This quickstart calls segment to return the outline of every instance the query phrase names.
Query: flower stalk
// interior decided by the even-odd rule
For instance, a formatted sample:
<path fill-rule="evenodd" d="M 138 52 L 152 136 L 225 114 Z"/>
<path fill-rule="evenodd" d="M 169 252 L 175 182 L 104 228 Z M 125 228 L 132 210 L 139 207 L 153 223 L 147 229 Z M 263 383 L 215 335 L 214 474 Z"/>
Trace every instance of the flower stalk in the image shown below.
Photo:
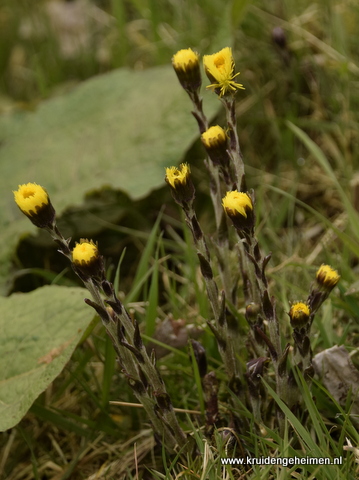
<path fill-rule="evenodd" d="M 132 320 L 126 309 L 117 297 L 112 283 L 106 279 L 103 258 L 99 253 L 97 245 L 92 240 L 82 239 L 71 251 L 70 244 L 71 239 L 65 239 L 56 225 L 55 212 L 46 190 L 35 184 L 21 185 L 14 194 L 16 203 L 26 216 L 37 226 L 44 229 L 48 232 L 59 247 L 59 252 L 68 258 L 76 275 L 80 278 L 91 295 L 92 299 L 85 299 L 86 303 L 93 308 L 100 317 L 118 356 L 118 361 L 125 376 L 136 397 L 142 404 L 147 413 L 156 434 L 170 452 L 180 449 L 188 449 L 190 444 L 178 421 L 164 383 L 156 367 L 156 360 L 154 356 L 149 357 L 142 341 L 140 330 L 136 320 Z"/>
<path fill-rule="evenodd" d="M 289 314 L 293 328 L 293 337 L 295 344 L 295 353 L 294 358 L 296 363 L 302 370 L 305 378 L 309 381 L 313 374 L 312 359 L 312 351 L 310 345 L 310 332 L 316 313 L 325 300 L 326 300 L 333 289 L 338 283 L 340 279 L 338 272 L 328 265 L 323 265 L 317 271 L 315 281 L 311 287 L 308 297 L 305 303 L 306 308 L 304 318 L 299 324 L 293 323 L 291 313 L 297 304 L 293 305 Z"/>
<path fill-rule="evenodd" d="M 225 295 L 224 290 L 219 298 L 219 290 L 214 277 L 211 258 L 207 243 L 193 207 L 193 203 L 195 196 L 194 188 L 190 176 L 190 170 L 186 165 L 182 164 L 178 170 L 174 167 L 167 168 L 165 180 L 169 184 L 175 201 L 182 207 L 187 225 L 191 232 L 196 248 L 202 275 L 205 283 L 208 296 L 214 318 L 215 325 L 209 322 L 207 323 L 216 337 L 221 355 L 231 382 L 239 389 L 240 387 L 241 367 L 236 354 L 236 347 L 235 342 L 229 340 L 234 336 L 229 330 L 229 326 L 226 320 Z M 192 193 L 191 197 L 183 193 L 186 189 L 190 189 Z"/>
<path fill-rule="evenodd" d="M 282 351 L 280 331 L 274 301 L 270 296 L 265 270 L 272 255 L 262 256 L 255 233 L 254 195 L 236 191 L 227 192 L 223 200 L 223 207 L 226 213 L 231 220 L 239 238 L 248 266 L 246 270 L 248 277 L 246 318 L 251 328 L 252 335 L 251 340 L 255 346 L 254 351 L 263 355 L 268 351 L 272 361 L 276 380 L 276 389 L 281 399 L 287 402 L 290 391 L 288 387 L 288 380 L 285 368 L 284 368 L 289 350 Z M 253 408 L 259 416 L 260 398 L 255 393 L 255 387 L 259 385 L 247 371 L 247 380 Z M 278 416 L 281 429 L 284 421 Z M 264 327 L 264 321 L 268 328 L 268 336 L 266 333 Z"/>

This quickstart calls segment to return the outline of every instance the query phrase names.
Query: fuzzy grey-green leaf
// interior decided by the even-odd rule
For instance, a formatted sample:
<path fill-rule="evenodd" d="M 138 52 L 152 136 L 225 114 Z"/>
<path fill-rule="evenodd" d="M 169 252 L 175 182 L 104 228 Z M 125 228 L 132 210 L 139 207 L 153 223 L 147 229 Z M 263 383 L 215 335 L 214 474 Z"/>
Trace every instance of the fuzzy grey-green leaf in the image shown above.
<path fill-rule="evenodd" d="M 88 293 L 86 289 L 54 286 L 46 286 L 29 293 L 19 293 L 6 298 L 0 296 L 0 431 L 5 431 L 18 423 L 41 392 L 43 392 L 63 369 L 80 339 L 93 317 L 93 311 L 84 303 L 84 299 Z"/>
<path fill-rule="evenodd" d="M 34 232 L 35 228 L 20 212 L 14 202 L 12 192 L 20 184 L 31 182 L 38 183 L 47 189 L 56 210 L 60 214 L 68 207 L 82 204 L 86 193 L 107 186 L 126 192 L 133 200 L 147 195 L 152 189 L 164 185 L 164 167 L 179 164 L 189 147 L 198 136 L 198 128 L 190 113 L 192 105 L 187 95 L 180 86 L 172 67 L 167 65 L 142 71 L 117 70 L 84 82 L 68 94 L 44 102 L 33 112 L 0 116 L 0 237 L 0 290 L 6 291 L 4 283 L 10 269 L 10 259 L 20 235 L 25 232 Z M 220 106 L 215 94 L 204 92 L 206 113 L 210 119 Z"/>

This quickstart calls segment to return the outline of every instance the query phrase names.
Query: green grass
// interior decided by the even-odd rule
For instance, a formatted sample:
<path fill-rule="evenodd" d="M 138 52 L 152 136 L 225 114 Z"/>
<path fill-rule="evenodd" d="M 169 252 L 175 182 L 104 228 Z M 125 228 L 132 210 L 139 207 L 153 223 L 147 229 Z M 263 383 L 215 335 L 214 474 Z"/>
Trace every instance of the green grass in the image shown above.
<path fill-rule="evenodd" d="M 355 174 L 358 170 L 359 58 L 357 49 L 359 9 L 355 2 L 293 0 L 266 2 L 261 1 L 205 2 L 177 2 L 142 0 L 89 2 L 104 11 L 111 20 L 103 31 L 93 36 L 88 48 L 74 59 L 64 59 L 40 0 L 31 3 L 4 0 L 0 8 L 0 110 L 22 108 L 26 109 L 82 80 L 117 67 L 145 68 L 169 62 L 177 49 L 193 46 L 203 53 L 224 36 L 226 7 L 232 11 L 233 24 L 226 27 L 233 34 L 234 54 L 246 92 L 238 96 L 239 136 L 246 166 L 247 187 L 256 189 L 257 230 L 262 250 L 274 253 L 268 269 L 272 292 L 276 297 L 284 339 L 291 339 L 287 313 L 291 301 L 305 299 L 316 268 L 322 263 L 329 263 L 340 270 L 342 282 L 318 313 L 313 333 L 314 353 L 341 343 L 351 351 L 359 346 L 358 325 L 359 311 L 357 279 L 357 259 L 359 255 L 358 192 Z M 358 448 L 358 430 L 351 418 L 320 383 L 314 382 L 311 393 L 306 383 L 299 377 L 306 414 L 295 415 L 274 393 L 270 379 L 262 380 L 266 392 L 274 399 L 272 409 L 280 408 L 287 420 L 283 439 L 271 424 L 260 428 L 248 410 L 237 400 L 228 408 L 229 392 L 222 386 L 220 407 L 224 424 L 208 439 L 202 431 L 203 416 L 179 414 L 181 425 L 196 440 L 196 455 L 171 457 L 154 442 L 144 411 L 133 407 L 109 405 L 109 401 L 136 402 L 117 365 L 113 349 L 100 324 L 94 322 L 68 364 L 56 381 L 40 396 L 21 423 L 1 436 L 0 470 L 4 480 L 41 479 L 210 479 L 354 479 L 358 474 L 355 453 L 345 450 L 349 441 Z M 153 211 L 150 204 L 140 207 L 154 219 L 152 229 L 143 229 L 140 219 L 106 227 L 103 237 L 110 241 L 112 234 L 127 234 L 128 249 L 120 262 L 114 261 L 120 291 L 124 290 L 127 304 L 141 322 L 144 338 L 148 342 L 158 323 L 169 315 L 205 329 L 200 340 L 206 350 L 210 367 L 221 380 L 225 377 L 213 336 L 205 324 L 210 312 L 191 239 L 166 187 L 157 194 L 166 209 Z M 157 340 L 171 352 L 157 363 L 176 407 L 203 411 L 203 398 L 193 352 Z M 276 466 L 222 467 L 220 456 L 240 456 L 244 451 L 256 456 L 343 456 L 342 466 L 303 466 L 299 469 Z M 213 216 L 209 209 L 208 184 L 201 147 L 197 143 L 188 153 L 198 194 L 197 204 L 201 225 L 210 236 L 213 231 Z M 25 39 L 18 33 L 22 20 L 37 17 L 43 27 L 40 37 Z M 236 444 L 228 427 L 231 422 L 231 408 L 251 427 L 240 433 Z M 30 272 L 51 284 L 74 281 L 44 268 Z M 272 28 L 282 26 L 287 40 L 286 50 L 272 42 Z M 97 45 L 105 43 L 107 60 L 98 60 Z M 246 355 L 243 344 L 238 351 Z M 129 251 L 135 246 L 137 255 Z"/>

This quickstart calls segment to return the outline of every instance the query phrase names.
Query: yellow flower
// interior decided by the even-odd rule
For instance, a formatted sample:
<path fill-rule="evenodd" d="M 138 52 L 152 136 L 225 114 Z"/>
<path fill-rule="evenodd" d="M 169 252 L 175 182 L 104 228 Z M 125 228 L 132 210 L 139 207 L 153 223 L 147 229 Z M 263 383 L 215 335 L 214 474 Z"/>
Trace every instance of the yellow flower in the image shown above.
<path fill-rule="evenodd" d="M 13 191 L 15 200 L 16 203 L 22 212 L 37 226 L 41 228 L 49 226 L 53 223 L 55 216 L 55 212 L 45 189 L 35 183 L 29 183 L 27 184 L 19 185 L 17 191 Z"/>
<path fill-rule="evenodd" d="M 302 327 L 307 323 L 308 323 L 310 315 L 310 310 L 309 306 L 305 303 L 301 302 L 297 302 L 292 305 L 289 312 L 290 321 L 293 328 L 298 328 Z"/>
<path fill-rule="evenodd" d="M 89 264 L 95 258 L 99 255 L 98 249 L 96 244 L 92 240 L 88 241 L 87 239 L 81 239 L 79 244 L 77 242 L 72 252 L 73 263 L 84 264 Z"/>
<path fill-rule="evenodd" d="M 166 174 L 165 181 L 169 184 L 171 188 L 172 194 L 176 202 L 182 206 L 190 203 L 194 200 L 195 192 L 194 187 L 190 175 L 190 169 L 189 165 L 184 163 L 185 164 L 181 164 L 179 168 L 175 167 L 166 168 Z"/>
<path fill-rule="evenodd" d="M 332 269 L 329 265 L 325 265 L 323 264 L 318 270 L 316 274 L 316 279 L 319 285 L 323 287 L 325 289 L 330 291 L 331 290 L 336 286 L 340 279 L 340 276 L 336 270 Z"/>
<path fill-rule="evenodd" d="M 218 126 L 212 126 L 201 135 L 202 142 L 206 149 L 209 149 L 221 147 L 224 145 L 227 146 L 227 136 L 223 128 L 217 125 Z"/>
<path fill-rule="evenodd" d="M 228 141 L 226 133 L 222 127 L 218 126 L 213 126 L 206 130 L 201 136 L 201 140 L 210 158 L 214 165 L 221 166 L 223 175 L 227 176 L 230 169 L 230 158 L 228 152 Z"/>
<path fill-rule="evenodd" d="M 222 200 L 222 204 L 226 213 L 232 221 L 239 234 L 242 231 L 252 231 L 254 227 L 255 219 L 253 209 L 253 205 L 251 197 L 247 193 L 239 192 L 236 190 L 227 192 L 226 196 Z"/>
<path fill-rule="evenodd" d="M 89 277 L 98 276 L 102 277 L 103 269 L 103 265 L 102 258 L 99 253 L 97 245 L 91 240 L 81 239 L 79 243 L 76 244 L 72 251 L 72 260 L 75 271 L 79 274 L 82 279 L 85 280 Z"/>
<path fill-rule="evenodd" d="M 27 214 L 31 214 L 31 212 L 36 212 L 36 209 L 42 207 L 43 204 L 49 204 L 49 198 L 47 192 L 40 186 L 35 183 L 29 183 L 27 184 L 19 185 L 18 190 L 13 192 L 14 193 L 15 201 L 20 209 Z"/>
<path fill-rule="evenodd" d="M 238 89 L 244 89 L 243 85 L 238 83 L 234 80 L 239 73 L 235 73 L 235 66 L 232 54 L 232 51 L 230 47 L 226 47 L 217 53 L 210 55 L 205 55 L 203 58 L 204 67 L 207 76 L 212 83 L 207 88 L 219 90 L 219 96 L 222 96 L 228 93 L 233 93 Z"/>
<path fill-rule="evenodd" d="M 189 177 L 190 173 L 190 168 L 188 164 L 181 164 L 179 168 L 175 167 L 172 167 L 166 168 L 166 181 L 173 187 L 171 188 L 176 188 L 176 185 L 181 184 L 185 184 L 187 181 Z"/>
<path fill-rule="evenodd" d="M 183 88 L 188 91 L 196 91 L 201 85 L 201 77 L 199 63 L 199 54 L 188 47 L 188 49 L 183 49 L 177 52 L 172 58 L 172 65 Z"/>
<path fill-rule="evenodd" d="M 253 210 L 253 206 L 252 201 L 248 194 L 235 190 L 233 191 L 227 192 L 226 196 L 222 200 L 222 204 L 226 212 L 229 216 L 234 215 L 240 215 L 246 218 L 249 212 Z"/>
<path fill-rule="evenodd" d="M 198 64 L 199 66 L 199 53 L 195 52 L 190 48 L 184 49 L 178 51 L 172 58 L 172 63 L 175 70 L 181 70 L 185 71 L 191 69 Z"/>

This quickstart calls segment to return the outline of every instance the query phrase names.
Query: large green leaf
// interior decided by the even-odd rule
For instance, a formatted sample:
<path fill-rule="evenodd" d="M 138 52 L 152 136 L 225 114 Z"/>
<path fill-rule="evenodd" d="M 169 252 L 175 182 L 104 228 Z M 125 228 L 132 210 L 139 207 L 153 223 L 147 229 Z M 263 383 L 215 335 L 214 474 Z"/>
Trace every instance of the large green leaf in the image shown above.
<path fill-rule="evenodd" d="M 4 284 L 10 268 L 10 259 L 21 234 L 35 229 L 19 211 L 14 203 L 11 191 L 17 188 L 18 184 L 36 182 L 46 188 L 58 213 L 70 206 L 82 204 L 85 193 L 106 186 L 122 190 L 135 200 L 144 196 L 151 190 L 163 184 L 165 166 L 178 164 L 191 144 L 198 135 L 196 121 L 190 116 L 191 102 L 180 86 L 171 66 L 162 66 L 142 71 L 118 70 L 86 81 L 69 93 L 40 104 L 35 112 L 14 114 L 0 117 L 0 227 L 0 288 L 4 293 Z M 221 105 L 213 93 L 204 92 L 206 113 L 210 119 Z"/>
<path fill-rule="evenodd" d="M 0 297 L 0 430 L 3 431 L 16 425 L 24 415 L 37 397 L 56 377 L 64 367 L 85 330 L 93 317 L 93 310 L 83 302 L 89 295 L 86 289 L 53 286 L 47 286 L 26 294 L 15 294 L 6 298 Z"/>

